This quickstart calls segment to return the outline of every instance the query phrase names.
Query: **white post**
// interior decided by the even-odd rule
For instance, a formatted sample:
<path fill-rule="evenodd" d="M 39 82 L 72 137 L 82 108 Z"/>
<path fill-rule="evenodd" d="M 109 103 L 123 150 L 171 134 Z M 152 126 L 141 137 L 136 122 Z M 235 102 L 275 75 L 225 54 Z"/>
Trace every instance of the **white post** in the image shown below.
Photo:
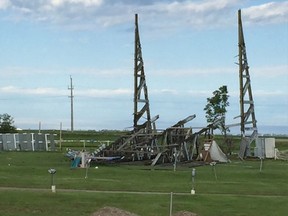
<path fill-rule="evenodd" d="M 13 134 L 13 138 L 15 150 L 17 150 L 16 136 L 16 134 Z"/>
<path fill-rule="evenodd" d="M 56 191 L 56 185 L 54 183 L 54 176 L 56 173 L 56 169 L 51 168 L 51 169 L 48 170 L 48 171 L 51 175 L 51 189 L 54 194 Z"/>
<path fill-rule="evenodd" d="M 60 139 L 59 137 L 60 141 L 60 150 L 62 150 L 62 122 L 60 122 Z"/>
<path fill-rule="evenodd" d="M 35 151 L 35 145 L 34 147 L 35 142 L 34 137 L 34 133 L 31 133 L 31 141 L 32 147 L 32 151 Z"/>
<path fill-rule="evenodd" d="M 85 152 L 81 152 L 81 163 L 80 167 L 83 168 L 85 168 L 86 164 L 86 157 Z"/>
<path fill-rule="evenodd" d="M 41 121 L 39 121 L 39 133 L 41 133 Z"/>
<path fill-rule="evenodd" d="M 172 209 L 173 205 L 173 192 L 171 192 L 170 195 L 170 214 L 168 215 L 172 216 L 172 211 L 173 207 Z"/>
<path fill-rule="evenodd" d="M 262 172 L 263 162 L 263 158 L 261 156 L 260 161 L 260 172 Z"/>
<path fill-rule="evenodd" d="M 46 151 L 48 151 L 48 135 L 50 134 L 44 134 L 45 138 L 45 141 Z"/>
<path fill-rule="evenodd" d="M 178 157 L 176 148 L 174 148 L 174 162 L 173 167 L 174 169 L 172 170 L 176 171 L 177 161 L 177 157 Z"/>
<path fill-rule="evenodd" d="M 91 159 L 88 159 L 86 163 L 86 172 L 85 179 L 89 178 L 88 177 L 88 170 L 90 166 Z"/>
<path fill-rule="evenodd" d="M 56 185 L 52 185 L 51 188 L 52 192 L 55 193 L 56 193 Z"/>
<path fill-rule="evenodd" d="M 195 194 L 195 190 L 194 185 L 195 187 L 194 183 L 195 185 L 195 179 L 194 179 L 196 175 L 196 169 L 194 168 L 192 168 L 192 174 L 191 172 L 192 176 L 192 185 L 191 194 L 194 195 Z"/>

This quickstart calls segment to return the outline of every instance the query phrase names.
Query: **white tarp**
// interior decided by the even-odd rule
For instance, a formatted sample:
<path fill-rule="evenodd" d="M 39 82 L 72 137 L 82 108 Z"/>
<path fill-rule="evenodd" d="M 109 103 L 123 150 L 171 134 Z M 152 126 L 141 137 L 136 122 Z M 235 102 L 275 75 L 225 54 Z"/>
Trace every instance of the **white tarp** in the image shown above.
<path fill-rule="evenodd" d="M 209 150 L 210 156 L 213 161 L 226 162 L 224 163 L 228 162 L 228 158 L 227 157 L 222 151 L 218 145 L 215 140 L 213 140 L 211 146 Z M 205 144 L 204 145 L 205 147 Z"/>
<path fill-rule="evenodd" d="M 261 158 L 274 158 L 275 156 L 275 138 L 265 138 L 263 137 L 259 138 L 259 136 L 256 140 L 256 146 L 254 150 L 254 156 Z"/>
<path fill-rule="evenodd" d="M 265 154 L 266 158 L 274 158 L 275 154 L 275 138 L 265 138 Z"/>

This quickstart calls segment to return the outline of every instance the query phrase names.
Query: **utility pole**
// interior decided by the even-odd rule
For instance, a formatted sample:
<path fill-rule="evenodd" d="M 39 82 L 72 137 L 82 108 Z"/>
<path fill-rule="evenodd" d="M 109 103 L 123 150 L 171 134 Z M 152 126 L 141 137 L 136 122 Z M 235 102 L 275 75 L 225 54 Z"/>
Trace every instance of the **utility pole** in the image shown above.
<path fill-rule="evenodd" d="M 70 90 L 70 96 L 67 96 L 70 98 L 71 102 L 71 132 L 75 131 L 74 130 L 74 126 L 73 111 L 73 100 L 74 96 L 73 95 L 73 91 L 74 87 L 73 86 L 72 78 L 70 75 L 70 87 L 69 85 L 68 90 Z"/>
<path fill-rule="evenodd" d="M 60 139 L 59 137 L 60 145 L 60 152 L 62 149 L 62 122 L 60 122 Z"/>
<path fill-rule="evenodd" d="M 39 133 L 41 133 L 41 121 L 39 121 Z"/>

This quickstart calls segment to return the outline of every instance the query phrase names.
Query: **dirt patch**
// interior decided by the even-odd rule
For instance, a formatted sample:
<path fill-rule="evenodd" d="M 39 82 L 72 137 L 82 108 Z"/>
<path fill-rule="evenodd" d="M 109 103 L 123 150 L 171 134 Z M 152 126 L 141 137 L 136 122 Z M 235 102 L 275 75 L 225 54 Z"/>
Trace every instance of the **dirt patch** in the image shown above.
<path fill-rule="evenodd" d="M 100 209 L 92 214 L 90 215 L 93 216 L 139 216 L 135 214 L 124 210 L 113 207 L 104 207 Z M 199 216 L 198 214 L 186 211 L 181 211 L 174 214 L 172 215 L 174 216 Z"/>
<path fill-rule="evenodd" d="M 124 210 L 113 207 L 104 207 L 100 209 L 92 214 L 90 215 L 93 216 L 139 216 L 137 215 Z"/>
<path fill-rule="evenodd" d="M 172 215 L 175 216 L 200 216 L 198 214 L 186 211 L 182 211 L 178 212 Z"/>

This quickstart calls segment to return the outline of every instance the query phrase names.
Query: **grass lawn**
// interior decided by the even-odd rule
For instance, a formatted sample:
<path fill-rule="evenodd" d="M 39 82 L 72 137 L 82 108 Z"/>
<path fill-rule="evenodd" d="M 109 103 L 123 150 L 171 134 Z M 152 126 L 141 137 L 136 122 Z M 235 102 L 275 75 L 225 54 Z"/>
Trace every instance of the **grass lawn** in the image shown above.
<path fill-rule="evenodd" d="M 85 179 L 87 169 L 71 169 L 69 160 L 62 151 L 56 152 L 0 152 L 0 215 L 7 216 L 13 215 L 22 216 L 39 215 L 68 216 L 89 216 L 93 212 L 105 206 L 117 207 L 143 216 L 169 216 L 170 195 L 173 191 L 173 213 L 184 210 L 194 212 L 202 216 L 212 216 L 234 215 L 238 216 L 251 215 L 256 216 L 287 215 L 288 209 L 288 161 L 263 160 L 261 173 L 260 170 L 260 160 L 256 159 L 241 161 L 235 158 L 229 164 L 217 164 L 214 169 L 209 165 L 196 167 L 195 188 L 196 194 L 191 196 L 190 192 L 192 187 L 191 166 L 178 166 L 175 172 L 172 165 L 157 166 L 152 169 L 150 166 L 144 166 L 111 164 L 101 165 L 92 163 L 88 171 L 88 178 Z M 51 176 L 48 172 L 49 167 L 57 170 L 54 179 L 57 190 L 56 194 L 51 192 Z M 287 139 L 276 139 L 277 148 L 285 150 L 288 144 Z M 107 134 L 99 134 L 103 136 Z"/>

